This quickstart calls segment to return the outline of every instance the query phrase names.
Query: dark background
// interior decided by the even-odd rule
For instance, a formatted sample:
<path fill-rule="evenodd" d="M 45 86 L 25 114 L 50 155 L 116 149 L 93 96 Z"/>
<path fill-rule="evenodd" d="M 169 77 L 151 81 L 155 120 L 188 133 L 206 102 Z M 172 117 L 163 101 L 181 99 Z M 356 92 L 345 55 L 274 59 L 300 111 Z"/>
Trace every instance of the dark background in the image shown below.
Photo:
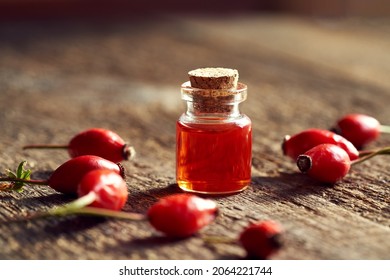
<path fill-rule="evenodd" d="M 308 0 L 277 0 L 273 1 L 257 0 L 242 0 L 238 1 L 230 0 L 225 1 L 211 0 L 207 1 L 191 0 L 186 1 L 174 0 L 157 1 L 151 0 L 137 0 L 133 1 L 123 0 L 115 0 L 111 1 L 105 0 L 0 0 L 0 20 L 31 20 L 54 19 L 95 19 L 99 20 L 116 19 L 127 19 L 133 17 L 148 15 L 152 15 L 158 13 L 216 13 L 249 12 L 290 13 L 304 15 L 331 16 L 386 16 L 390 14 L 390 2 L 385 0 L 330 0 L 326 1 L 320 0 L 316 0 L 312 1 Z"/>

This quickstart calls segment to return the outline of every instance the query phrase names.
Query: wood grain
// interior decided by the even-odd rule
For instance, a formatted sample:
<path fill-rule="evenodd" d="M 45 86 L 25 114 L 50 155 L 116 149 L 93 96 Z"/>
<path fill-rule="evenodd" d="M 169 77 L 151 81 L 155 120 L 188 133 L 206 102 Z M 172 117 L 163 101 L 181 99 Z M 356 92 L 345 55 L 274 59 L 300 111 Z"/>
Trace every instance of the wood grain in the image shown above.
<path fill-rule="evenodd" d="M 74 134 L 89 127 L 103 127 L 114 130 L 137 149 L 137 158 L 132 162 L 125 162 L 131 196 L 124 210 L 142 213 L 159 198 L 178 191 L 175 182 L 175 121 L 184 109 L 180 96 L 180 84 L 186 80 L 188 70 L 210 66 L 236 68 L 240 73 L 240 80 L 249 86 L 248 100 L 242 105 L 242 110 L 252 119 L 254 135 L 252 185 L 240 194 L 224 197 L 215 197 L 221 212 L 215 223 L 202 230 L 202 234 L 236 236 L 249 222 L 261 219 L 275 219 L 285 227 L 285 246 L 273 259 L 390 259 L 390 176 L 388 158 L 382 156 L 355 167 L 343 181 L 333 186 L 320 184 L 299 173 L 294 163 L 281 154 L 280 144 L 283 136 L 311 127 L 329 128 L 341 114 L 354 111 L 373 115 L 383 123 L 389 122 L 390 81 L 388 77 L 390 61 L 390 21 L 382 19 L 324 19 L 253 15 L 240 15 L 227 18 L 169 17 L 101 24 L 61 22 L 26 24 L 1 24 L 0 29 L 0 169 L 13 168 L 22 160 L 27 160 L 35 178 L 47 178 L 53 170 L 68 158 L 66 151 L 22 151 L 22 145 L 37 143 L 67 143 Z M 43 210 L 73 200 L 46 187 L 31 187 L 20 193 L 0 193 L 0 259 L 242 259 L 246 253 L 236 245 L 207 244 L 198 236 L 182 240 L 171 240 L 161 236 L 146 223 L 121 221 L 86 217 L 57 218 L 20 223 L 6 223 L 10 219 L 31 211 Z M 383 135 L 371 148 L 390 145 L 390 136 Z"/>

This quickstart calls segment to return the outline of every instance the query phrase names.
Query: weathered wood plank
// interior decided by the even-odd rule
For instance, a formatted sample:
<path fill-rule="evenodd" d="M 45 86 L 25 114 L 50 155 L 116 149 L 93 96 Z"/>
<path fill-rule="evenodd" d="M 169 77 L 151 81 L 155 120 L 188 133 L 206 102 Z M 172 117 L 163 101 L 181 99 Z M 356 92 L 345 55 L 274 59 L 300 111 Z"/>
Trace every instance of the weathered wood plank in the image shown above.
<path fill-rule="evenodd" d="M 241 108 L 252 118 L 254 133 L 253 162 L 253 183 L 245 192 L 232 196 L 215 198 L 222 212 L 214 224 L 203 230 L 208 234 L 226 234 L 233 237 L 250 221 L 268 218 L 280 221 L 286 229 L 286 246 L 274 259 L 388 259 L 390 255 L 390 198 L 388 160 L 383 156 L 354 168 L 345 180 L 332 187 L 320 184 L 298 173 L 295 164 L 281 155 L 280 142 L 285 134 L 291 134 L 308 127 L 329 127 L 343 112 L 358 111 L 376 116 L 383 123 L 390 119 L 387 105 L 390 101 L 388 73 L 390 62 L 388 36 L 384 36 L 390 27 L 388 21 L 316 21 L 304 19 L 254 16 L 248 17 L 210 19 L 164 18 L 100 26 L 58 23 L 50 25 L 1 25 L 0 30 L 0 121 L 2 132 L 0 138 L 0 169 L 15 167 L 23 158 L 28 160 L 36 178 L 45 178 L 68 157 L 65 151 L 21 151 L 21 147 L 28 143 L 65 143 L 77 132 L 90 127 L 104 127 L 114 130 L 133 145 L 138 153 L 135 162 L 125 162 L 131 194 L 124 210 L 142 213 L 159 198 L 178 191 L 175 185 L 175 121 L 183 110 L 179 90 L 180 84 L 187 79 L 186 71 L 203 66 L 221 66 L 236 67 L 240 72 L 241 80 L 249 85 L 249 99 Z M 1 259 L 238 259 L 246 255 L 239 247 L 206 244 L 198 237 L 177 241 L 169 240 L 154 232 L 148 224 L 81 217 L 71 217 L 14 224 L 1 223 L 0 228 Z M 0 193 L 0 221 L 17 215 L 66 203 L 72 200 L 47 188 L 30 188 L 19 194 Z M 370 147 L 389 145 L 390 137 L 384 136 Z"/>

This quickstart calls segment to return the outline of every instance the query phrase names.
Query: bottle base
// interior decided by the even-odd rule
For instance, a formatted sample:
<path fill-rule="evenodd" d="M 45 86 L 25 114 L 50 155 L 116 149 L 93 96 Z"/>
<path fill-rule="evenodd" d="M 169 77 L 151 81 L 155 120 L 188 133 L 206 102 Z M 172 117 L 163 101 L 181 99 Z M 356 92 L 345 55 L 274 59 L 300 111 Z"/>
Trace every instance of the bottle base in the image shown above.
<path fill-rule="evenodd" d="M 195 193 L 195 194 L 214 195 L 226 195 L 235 194 L 243 191 L 249 187 L 250 183 L 250 181 L 240 182 L 239 184 L 235 184 L 235 185 L 228 188 L 225 187 L 227 186 L 218 186 L 210 184 L 203 183 L 199 183 L 184 181 L 177 181 L 179 188 L 186 192 Z"/>

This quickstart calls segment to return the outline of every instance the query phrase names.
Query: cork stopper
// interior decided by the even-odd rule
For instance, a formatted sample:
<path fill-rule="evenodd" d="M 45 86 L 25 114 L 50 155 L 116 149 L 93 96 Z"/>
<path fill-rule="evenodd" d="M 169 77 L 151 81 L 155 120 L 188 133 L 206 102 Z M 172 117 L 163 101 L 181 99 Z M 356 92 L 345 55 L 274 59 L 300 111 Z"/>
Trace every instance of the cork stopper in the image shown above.
<path fill-rule="evenodd" d="M 191 87 L 201 89 L 233 89 L 237 88 L 238 80 L 239 75 L 237 70 L 233 69 L 217 67 L 218 68 L 201 68 L 193 70 L 188 72 L 189 78 L 191 85 Z"/>
<path fill-rule="evenodd" d="M 182 84 L 181 91 L 183 100 L 190 101 L 192 105 L 188 108 L 191 108 L 193 114 L 222 114 L 226 115 L 236 111 L 235 105 L 246 99 L 246 85 L 238 82 L 239 75 L 237 70 L 233 69 L 217 67 L 219 68 L 201 68 L 187 72 L 190 80 Z"/>

